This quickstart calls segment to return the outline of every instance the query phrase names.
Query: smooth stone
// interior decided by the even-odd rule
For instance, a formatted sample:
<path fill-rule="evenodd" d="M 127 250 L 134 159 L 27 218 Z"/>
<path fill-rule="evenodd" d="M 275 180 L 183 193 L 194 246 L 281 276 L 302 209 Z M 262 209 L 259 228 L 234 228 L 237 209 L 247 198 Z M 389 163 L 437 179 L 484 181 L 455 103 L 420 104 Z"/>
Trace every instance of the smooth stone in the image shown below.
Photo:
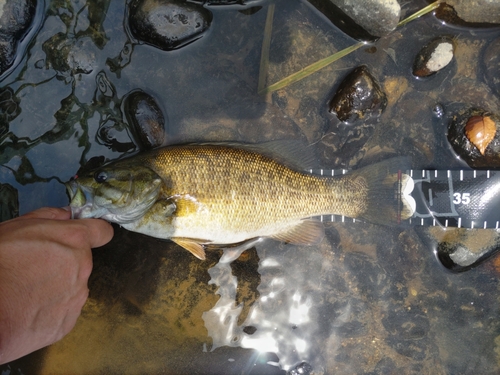
<path fill-rule="evenodd" d="M 497 26 L 500 25 L 500 0 L 477 0 L 473 1 L 455 0 L 446 0 L 446 2 L 441 4 L 435 13 L 436 17 L 443 20 L 448 23 L 462 26 L 479 27 Z"/>
<path fill-rule="evenodd" d="M 455 47 L 453 40 L 449 37 L 439 37 L 434 39 L 422 48 L 416 56 L 413 65 L 413 75 L 421 78 L 431 76 L 444 68 L 453 60 Z"/>
<path fill-rule="evenodd" d="M 479 265 L 496 254 L 500 249 L 500 235 L 496 230 L 492 229 L 447 228 L 435 227 L 425 228 L 423 227 L 417 231 L 420 237 L 433 248 L 441 264 L 449 270 L 453 272 L 464 272 Z"/>
<path fill-rule="evenodd" d="M 0 4 L 0 75 L 6 72 L 13 64 L 16 58 L 20 41 L 27 35 L 33 23 L 37 6 L 37 0 L 2 0 Z"/>
<path fill-rule="evenodd" d="M 496 94 L 500 96 L 500 38 L 497 38 L 490 43 L 485 49 L 483 57 L 483 61 L 485 69 L 485 80 L 488 85 L 494 90 Z"/>
<path fill-rule="evenodd" d="M 188 3 L 178 0 L 132 0 L 129 6 L 129 27 L 133 37 L 140 41 L 166 51 L 177 49 L 195 41 L 202 37 L 204 33 L 210 26 L 212 19 L 212 13 L 207 9 L 195 4 Z"/>
<path fill-rule="evenodd" d="M 401 8 L 397 0 L 367 0 L 363 1 L 353 0 L 307 0 L 314 6 L 339 28 L 344 32 L 354 38 L 360 40 L 374 40 L 390 33 L 396 28 L 400 20 Z"/>
<path fill-rule="evenodd" d="M 359 119 L 363 119 L 380 116 L 387 104 L 387 97 L 376 80 L 369 71 L 367 67 L 362 65 L 348 74 L 341 83 L 336 93 L 330 102 L 330 112 L 336 114 L 340 121 L 351 123 Z"/>
<path fill-rule="evenodd" d="M 124 102 L 124 112 L 131 127 L 131 131 L 134 135 L 139 146 L 142 150 L 158 147 L 164 144 L 166 138 L 165 131 L 165 117 L 160 107 L 152 96 L 141 90 L 137 90 L 128 94 Z"/>

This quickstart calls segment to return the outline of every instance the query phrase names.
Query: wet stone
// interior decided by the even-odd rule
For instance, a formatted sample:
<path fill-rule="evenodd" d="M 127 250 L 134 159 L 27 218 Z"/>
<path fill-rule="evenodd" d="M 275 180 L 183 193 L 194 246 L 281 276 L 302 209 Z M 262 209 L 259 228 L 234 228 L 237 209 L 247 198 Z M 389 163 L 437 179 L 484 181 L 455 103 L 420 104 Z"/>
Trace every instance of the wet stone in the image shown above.
<path fill-rule="evenodd" d="M 413 75 L 422 78 L 431 76 L 449 65 L 454 56 L 455 46 L 453 40 L 449 37 L 444 36 L 435 39 L 422 48 L 416 56 L 413 66 Z"/>
<path fill-rule="evenodd" d="M 430 247 L 436 249 L 437 256 L 442 265 L 451 271 L 456 272 L 461 272 L 466 271 L 477 266 L 497 253 L 500 249 L 500 236 L 496 230 L 490 229 L 446 228 L 446 230 L 438 227 L 433 227 L 426 230 L 421 229 L 417 232 L 425 242 L 429 243 Z"/>
<path fill-rule="evenodd" d="M 490 87 L 494 90 L 496 94 L 500 96 L 500 38 L 497 38 L 488 45 L 485 50 L 483 57 L 484 66 L 485 70 L 485 80 Z"/>
<path fill-rule="evenodd" d="M 473 108 L 460 112 L 455 115 L 450 123 L 448 131 L 448 140 L 457 154 L 472 168 L 498 168 L 500 165 L 500 133 L 499 129 L 500 123 L 500 117 L 483 109 Z M 495 124 L 491 132 L 491 123 Z M 483 120 L 478 123 L 478 119 Z M 477 126 L 483 124 L 485 126 Z"/>
<path fill-rule="evenodd" d="M 137 90 L 128 94 L 124 101 L 124 111 L 135 139 L 138 144 L 140 149 L 145 150 L 161 146 L 165 141 L 166 137 L 165 132 L 165 117 L 160 107 L 152 96 L 141 90 Z"/>
<path fill-rule="evenodd" d="M 396 27 L 400 18 L 401 8 L 397 0 L 369 0 L 360 2 L 349 0 L 307 0 L 313 5 L 345 33 L 358 40 L 375 40 L 393 31 Z"/>
<path fill-rule="evenodd" d="M 184 46 L 202 37 L 204 33 L 210 26 L 212 19 L 212 13 L 207 9 L 195 4 L 188 3 L 178 0 L 133 0 L 129 5 L 129 27 L 133 37 L 140 41 L 166 51 L 173 50 Z"/>
<path fill-rule="evenodd" d="M 19 216 L 19 208 L 18 193 L 15 188 L 8 184 L 0 184 L 0 222 L 8 220 Z"/>
<path fill-rule="evenodd" d="M 13 65 L 17 52 L 20 41 L 26 36 L 32 26 L 36 11 L 37 4 L 37 0 L 7 0 L 1 2 L 0 17 L 0 75 L 4 73 Z"/>
<path fill-rule="evenodd" d="M 371 117 L 379 117 L 387 105 L 387 97 L 376 80 L 369 71 L 367 67 L 363 65 L 353 70 L 341 83 L 336 93 L 330 102 L 330 112 L 336 114 L 340 121 L 351 123 L 359 119 L 364 120 Z"/>
<path fill-rule="evenodd" d="M 447 1 L 442 3 L 435 13 L 436 17 L 450 24 L 461 26 L 481 28 L 496 27 L 500 26 L 500 1 L 484 0 L 467 1 L 459 0 L 445 0 Z"/>

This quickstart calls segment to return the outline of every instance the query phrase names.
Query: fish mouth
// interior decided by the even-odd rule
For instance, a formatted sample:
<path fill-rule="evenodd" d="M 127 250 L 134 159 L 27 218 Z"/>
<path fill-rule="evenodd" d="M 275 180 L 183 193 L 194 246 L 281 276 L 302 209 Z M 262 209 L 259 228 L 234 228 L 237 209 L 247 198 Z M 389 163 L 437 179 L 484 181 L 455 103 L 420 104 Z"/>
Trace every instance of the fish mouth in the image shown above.
<path fill-rule="evenodd" d="M 71 218 L 74 219 L 90 217 L 90 213 L 92 206 L 92 201 L 86 197 L 85 193 L 79 184 L 75 180 L 71 180 L 65 184 L 68 196 L 69 196 L 71 213 Z"/>

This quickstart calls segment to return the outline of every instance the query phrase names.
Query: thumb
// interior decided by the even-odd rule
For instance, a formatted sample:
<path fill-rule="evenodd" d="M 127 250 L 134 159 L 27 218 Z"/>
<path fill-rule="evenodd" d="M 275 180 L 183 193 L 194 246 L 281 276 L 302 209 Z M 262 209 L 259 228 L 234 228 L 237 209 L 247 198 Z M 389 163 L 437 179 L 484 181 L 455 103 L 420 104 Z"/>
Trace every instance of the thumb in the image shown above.
<path fill-rule="evenodd" d="M 28 213 L 19 217 L 18 219 L 44 219 L 63 220 L 67 220 L 71 218 L 71 213 L 69 209 L 65 208 L 44 207 Z"/>
<path fill-rule="evenodd" d="M 86 226 L 89 232 L 89 239 L 91 248 L 101 247 L 107 243 L 112 239 L 114 233 L 113 228 L 109 223 L 101 219 L 79 219 L 78 224 L 82 224 Z"/>

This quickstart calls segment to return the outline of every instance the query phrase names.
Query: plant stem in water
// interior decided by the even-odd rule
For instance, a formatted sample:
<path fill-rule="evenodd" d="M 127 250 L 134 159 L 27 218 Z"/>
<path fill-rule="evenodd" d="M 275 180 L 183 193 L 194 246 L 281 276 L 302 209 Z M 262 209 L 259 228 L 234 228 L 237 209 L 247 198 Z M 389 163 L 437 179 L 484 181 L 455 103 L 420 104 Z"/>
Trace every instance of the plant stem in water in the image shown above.
<path fill-rule="evenodd" d="M 259 73 L 258 88 L 258 92 L 260 92 L 264 89 L 268 72 L 269 62 L 269 55 L 271 39 L 273 19 L 275 7 L 275 3 L 269 4 L 266 20 L 264 32 L 264 37 L 262 45 L 260 64 Z"/>
<path fill-rule="evenodd" d="M 269 9 L 267 18 L 263 44 L 262 49 L 261 61 L 259 77 L 258 94 L 264 95 L 283 88 L 304 78 L 316 72 L 365 45 L 365 42 L 359 42 L 353 45 L 335 53 L 310 65 L 295 73 L 265 88 L 263 88 L 268 69 L 269 48 L 271 35 L 272 19 L 272 14 L 270 15 L 271 8 Z M 438 0 L 416 12 L 398 23 L 398 27 L 416 19 L 436 9 L 440 4 L 442 0 Z M 274 14 L 274 3 L 269 8 L 273 7 L 272 11 Z"/>

